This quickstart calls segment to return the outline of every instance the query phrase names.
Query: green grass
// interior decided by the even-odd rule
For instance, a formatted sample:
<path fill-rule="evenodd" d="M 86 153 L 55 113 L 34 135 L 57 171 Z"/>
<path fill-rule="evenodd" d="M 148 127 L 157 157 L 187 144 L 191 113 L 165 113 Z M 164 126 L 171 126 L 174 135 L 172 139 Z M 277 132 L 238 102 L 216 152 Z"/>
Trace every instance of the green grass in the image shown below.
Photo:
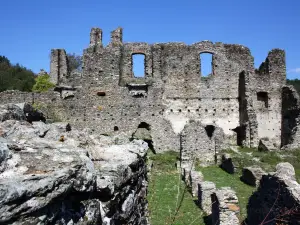
<path fill-rule="evenodd" d="M 256 165 L 261 167 L 264 171 L 269 172 L 274 172 L 277 164 L 281 162 L 289 162 L 294 166 L 298 182 L 300 182 L 300 149 L 289 150 L 287 151 L 265 152 L 261 152 L 256 149 L 250 148 L 245 148 L 247 147 L 241 148 L 240 146 L 239 150 L 240 154 L 237 153 L 229 149 L 223 151 L 231 154 L 233 161 L 238 168 L 238 173 L 241 173 L 243 167 L 251 166 Z M 254 161 L 254 158 L 259 159 Z"/>
<path fill-rule="evenodd" d="M 181 180 L 180 175 L 175 166 L 178 159 L 178 153 L 168 152 L 166 153 L 154 155 L 150 153 L 149 159 L 153 161 L 153 165 L 149 179 L 148 195 L 147 195 L 149 214 L 150 212 L 150 224 L 155 225 L 204 225 L 203 218 L 204 214 L 194 202 L 194 199 L 188 191 L 185 185 Z"/>
<path fill-rule="evenodd" d="M 255 189 L 255 187 L 250 186 L 240 181 L 240 174 L 237 173 L 233 175 L 229 174 L 217 166 L 208 166 L 210 167 L 197 168 L 203 173 L 204 177 L 204 181 L 211 181 L 215 183 L 217 188 L 226 187 L 230 187 L 234 190 L 236 191 L 237 196 L 239 200 L 239 204 L 241 212 L 240 213 L 241 217 L 241 221 L 246 218 L 246 208 L 248 201 L 249 198 Z"/>
<path fill-rule="evenodd" d="M 185 185 L 180 179 L 180 175 L 175 166 L 176 162 L 180 159 L 178 153 L 168 152 L 161 154 L 154 154 L 150 152 L 148 155 L 149 161 L 153 161 L 153 167 L 149 179 L 149 185 L 147 198 L 149 205 L 150 221 L 152 225 L 205 225 L 203 218 L 205 215 L 194 202 L 196 199 L 191 196 Z M 256 149 L 246 148 L 239 148 L 239 154 L 229 149 L 223 151 L 231 154 L 234 162 L 237 166 L 237 172 L 232 175 L 227 173 L 217 166 L 199 167 L 197 164 L 195 168 L 203 173 L 205 181 L 211 181 L 215 183 L 217 188 L 226 187 L 230 187 L 235 190 L 238 198 L 241 211 L 240 216 L 240 222 L 246 217 L 246 209 L 249 198 L 256 188 L 243 183 L 240 179 L 243 167 L 256 165 L 259 166 L 267 172 L 275 171 L 276 165 L 280 162 L 289 162 L 294 166 L 298 183 L 300 180 L 300 149 L 291 151 L 269 152 L 260 152 Z"/>

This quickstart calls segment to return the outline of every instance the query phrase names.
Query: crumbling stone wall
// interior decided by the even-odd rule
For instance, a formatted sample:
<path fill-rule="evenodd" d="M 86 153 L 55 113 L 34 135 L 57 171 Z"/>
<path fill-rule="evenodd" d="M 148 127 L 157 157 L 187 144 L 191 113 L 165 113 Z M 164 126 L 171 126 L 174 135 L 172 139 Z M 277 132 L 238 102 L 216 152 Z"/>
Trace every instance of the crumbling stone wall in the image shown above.
<path fill-rule="evenodd" d="M 281 139 L 282 146 L 284 146 L 287 148 L 295 148 L 299 147 L 300 139 L 300 99 L 299 95 L 293 86 L 284 86 L 282 90 L 282 104 L 283 102 L 282 109 L 282 132 L 281 136 L 282 140 Z"/>
<path fill-rule="evenodd" d="M 281 142 L 281 117 L 282 97 L 281 99 L 282 86 L 285 85 L 286 79 L 285 56 L 284 50 L 277 49 L 273 49 L 268 55 L 265 62 L 261 64 L 260 68 L 256 71 L 250 79 L 250 86 L 253 103 L 253 107 L 256 113 L 257 123 L 257 131 L 258 139 L 267 138 L 277 146 L 277 148 L 280 148 Z"/>
<path fill-rule="evenodd" d="M 55 84 L 58 85 L 64 82 L 67 77 L 68 73 L 68 67 L 66 51 L 63 49 L 54 49 L 52 50 L 51 51 L 51 55 L 50 74 L 50 81 Z"/>
<path fill-rule="evenodd" d="M 212 224 L 219 225 L 239 225 L 240 223 L 238 216 L 239 216 L 240 210 L 239 206 L 238 205 L 238 199 L 235 192 L 230 188 L 228 187 L 224 187 L 211 194 L 212 210 Z"/>
<path fill-rule="evenodd" d="M 124 132 L 130 137 L 136 130 L 140 123 L 144 122 L 151 125 L 151 134 L 153 143 L 158 152 L 166 150 L 180 151 L 180 134 L 188 123 L 193 120 L 199 121 L 203 124 L 213 124 L 223 130 L 225 143 L 244 145 L 250 147 L 257 146 L 260 138 L 269 138 L 280 147 L 281 123 L 281 90 L 285 82 L 285 65 L 284 52 L 278 49 L 272 50 L 269 54 L 265 62 L 257 72 L 254 68 L 254 61 L 249 49 L 241 45 L 224 44 L 219 42 L 215 43 L 204 41 L 189 45 L 182 43 L 123 43 L 122 27 L 111 32 L 111 42 L 106 46 L 102 46 L 102 30 L 98 28 L 92 28 L 90 36 L 90 44 L 83 54 L 83 71 L 76 75 L 69 74 L 66 53 L 63 49 L 52 50 L 51 59 L 51 80 L 58 85 L 56 89 L 60 95 L 60 99 L 50 102 L 63 108 L 64 113 L 62 117 L 79 128 L 89 127 L 96 132 L 101 133 Z M 133 64 L 132 57 L 135 53 L 145 55 L 144 77 L 135 77 L 132 70 Z M 212 53 L 212 74 L 204 78 L 201 72 L 201 53 Z"/>
<path fill-rule="evenodd" d="M 196 163 L 197 160 L 199 160 L 201 164 L 206 165 L 213 164 L 217 159 L 218 154 L 221 149 L 224 149 L 224 134 L 221 128 L 217 127 L 211 124 L 207 125 L 202 124 L 200 121 L 192 121 L 188 124 L 187 124 L 182 132 L 181 139 L 181 158 L 183 162 L 192 162 Z"/>

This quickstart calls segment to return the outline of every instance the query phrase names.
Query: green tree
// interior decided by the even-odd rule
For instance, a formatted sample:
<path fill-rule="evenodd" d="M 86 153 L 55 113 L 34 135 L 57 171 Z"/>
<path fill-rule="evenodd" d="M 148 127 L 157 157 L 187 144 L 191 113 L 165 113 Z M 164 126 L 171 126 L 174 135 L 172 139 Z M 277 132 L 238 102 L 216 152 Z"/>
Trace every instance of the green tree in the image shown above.
<path fill-rule="evenodd" d="M 70 72 L 74 71 L 72 70 L 77 70 L 81 71 L 82 69 L 82 57 L 83 56 L 77 55 L 74 53 L 70 54 L 67 54 L 68 64 L 69 73 Z"/>
<path fill-rule="evenodd" d="M 300 80 L 298 79 L 296 79 L 290 80 L 288 78 L 287 82 L 288 83 L 286 84 L 293 85 L 300 95 Z"/>
<path fill-rule="evenodd" d="M 45 74 L 37 76 L 35 80 L 36 80 L 36 82 L 32 89 L 32 91 L 37 92 L 45 92 L 54 87 L 55 87 L 55 84 L 54 84 L 50 82 L 50 78 L 48 74 Z"/>
<path fill-rule="evenodd" d="M 0 91 L 10 90 L 31 91 L 33 86 L 35 82 L 35 75 L 33 72 L 18 64 L 12 66 L 8 58 L 4 56 L 0 56 Z"/>

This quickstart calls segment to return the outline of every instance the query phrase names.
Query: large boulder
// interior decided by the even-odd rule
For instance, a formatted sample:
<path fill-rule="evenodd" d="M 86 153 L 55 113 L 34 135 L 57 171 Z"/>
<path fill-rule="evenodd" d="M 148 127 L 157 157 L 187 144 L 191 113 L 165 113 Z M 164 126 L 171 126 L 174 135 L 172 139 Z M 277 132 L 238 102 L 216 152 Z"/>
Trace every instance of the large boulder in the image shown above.
<path fill-rule="evenodd" d="M 6 120 L 0 124 L 1 135 L 0 140 L 0 224 L 12 224 L 16 225 L 33 224 L 119 224 L 124 223 L 145 224 L 146 194 L 147 183 L 146 178 L 146 152 L 148 147 L 146 142 L 139 140 L 129 141 L 116 145 L 114 138 L 97 135 L 91 135 L 88 131 L 71 129 L 67 123 L 47 124 L 40 122 L 33 122 L 10 120 Z"/>
<path fill-rule="evenodd" d="M 295 175 L 296 176 L 294 167 L 289 163 L 287 162 L 284 162 L 277 164 L 276 168 L 276 172 L 277 176 L 291 178 L 289 179 L 295 180 L 296 180 L 296 179 Z"/>
<path fill-rule="evenodd" d="M 252 166 L 254 167 L 249 167 L 243 168 L 242 173 L 241 180 L 247 184 L 253 186 L 258 186 L 259 184 L 259 182 L 262 177 L 262 176 L 266 174 L 266 172 L 261 169 L 261 168 L 257 166 Z"/>
<path fill-rule="evenodd" d="M 0 173 L 2 172 L 6 169 L 7 165 L 7 161 L 11 156 L 11 154 L 9 150 L 6 142 L 5 139 L 1 138 L 0 139 Z"/>
<path fill-rule="evenodd" d="M 30 104 L 25 102 L 26 103 L 20 103 L 16 104 L 17 106 L 21 108 L 21 109 L 24 113 L 28 122 L 37 121 L 41 121 L 45 122 L 46 120 L 45 116 L 44 115 L 40 110 L 36 109 Z"/>
<path fill-rule="evenodd" d="M 42 112 L 38 110 L 33 108 L 33 106 L 28 103 L 19 103 L 17 104 L 8 104 L 0 105 L 0 121 L 2 122 L 8 120 L 27 120 L 28 122 L 37 121 L 41 121 L 45 122 L 46 120 Z"/>
<path fill-rule="evenodd" d="M 0 105 L 0 122 L 2 122 L 8 120 L 25 120 L 26 118 L 24 113 L 22 109 L 18 106 L 14 104 L 6 104 L 4 105 Z"/>

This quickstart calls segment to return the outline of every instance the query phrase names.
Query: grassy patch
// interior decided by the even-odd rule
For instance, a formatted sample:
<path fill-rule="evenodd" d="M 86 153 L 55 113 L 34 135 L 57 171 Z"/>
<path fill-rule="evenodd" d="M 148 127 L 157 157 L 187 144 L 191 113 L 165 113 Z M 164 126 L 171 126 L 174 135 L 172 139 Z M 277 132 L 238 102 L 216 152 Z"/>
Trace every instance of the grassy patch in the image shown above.
<path fill-rule="evenodd" d="M 274 172 L 277 164 L 281 162 L 287 162 L 291 163 L 294 167 L 296 172 L 296 177 L 299 183 L 300 181 L 300 149 L 291 150 L 287 151 L 265 152 L 261 152 L 256 149 L 249 148 L 243 147 L 245 148 L 239 148 L 239 153 L 233 151 L 229 149 L 223 151 L 231 154 L 233 161 L 237 167 L 238 173 L 241 173 L 243 167 L 251 166 L 256 165 L 260 167 L 267 172 Z"/>
<path fill-rule="evenodd" d="M 179 154 L 172 152 L 166 152 L 168 153 L 158 154 L 155 155 L 150 153 L 149 158 L 153 163 L 153 165 L 149 179 L 149 183 L 147 199 L 149 205 L 150 221 L 152 225 L 200 225 L 204 225 L 203 218 L 204 214 L 194 202 L 194 200 L 184 184 L 181 180 L 180 175 L 175 167 Z"/>
<path fill-rule="evenodd" d="M 205 182 L 206 181 L 211 181 L 215 183 L 217 188 L 226 187 L 230 187 L 234 190 L 236 191 L 237 196 L 239 200 L 239 204 L 241 211 L 241 221 L 246 218 L 246 208 L 248 201 L 249 198 L 255 189 L 255 188 L 248 185 L 240 181 L 240 174 L 237 173 L 233 175 L 227 173 L 217 166 L 210 166 L 208 167 L 200 168 L 200 171 L 203 173 Z"/>

